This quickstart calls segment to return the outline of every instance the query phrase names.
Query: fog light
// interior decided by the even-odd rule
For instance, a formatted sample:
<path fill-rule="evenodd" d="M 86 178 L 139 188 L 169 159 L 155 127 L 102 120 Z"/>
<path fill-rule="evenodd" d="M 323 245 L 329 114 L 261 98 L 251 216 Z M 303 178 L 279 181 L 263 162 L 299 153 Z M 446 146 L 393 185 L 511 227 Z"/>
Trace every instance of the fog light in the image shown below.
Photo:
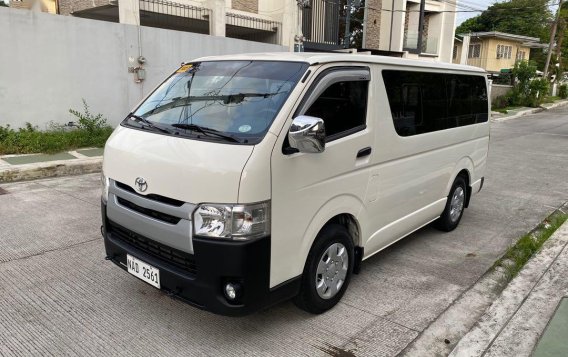
<path fill-rule="evenodd" d="M 231 283 L 227 283 L 224 288 L 224 293 L 227 299 L 233 301 L 238 298 L 240 290 L 240 286 L 239 284 Z"/>

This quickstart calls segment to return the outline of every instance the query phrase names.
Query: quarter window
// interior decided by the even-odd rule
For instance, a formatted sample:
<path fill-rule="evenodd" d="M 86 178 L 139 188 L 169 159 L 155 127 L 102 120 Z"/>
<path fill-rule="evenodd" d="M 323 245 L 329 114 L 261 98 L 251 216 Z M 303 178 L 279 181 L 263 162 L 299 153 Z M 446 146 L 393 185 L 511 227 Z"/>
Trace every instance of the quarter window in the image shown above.
<path fill-rule="evenodd" d="M 364 128 L 366 123 L 367 93 L 368 95 L 368 81 L 341 81 L 332 84 L 320 95 L 306 111 L 305 115 L 317 117 L 324 120 L 328 141 Z"/>
<path fill-rule="evenodd" d="M 488 105 L 485 79 L 481 76 L 389 70 L 383 70 L 383 76 L 395 129 L 400 136 L 410 136 L 484 122 L 488 121 Z"/>

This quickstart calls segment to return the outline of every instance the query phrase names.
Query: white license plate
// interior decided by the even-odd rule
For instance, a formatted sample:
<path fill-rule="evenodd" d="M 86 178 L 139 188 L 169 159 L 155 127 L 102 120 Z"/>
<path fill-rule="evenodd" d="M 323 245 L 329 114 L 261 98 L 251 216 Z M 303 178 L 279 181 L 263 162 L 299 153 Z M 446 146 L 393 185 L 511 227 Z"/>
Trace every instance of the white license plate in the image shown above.
<path fill-rule="evenodd" d="M 127 268 L 129 273 L 150 284 L 154 286 L 159 289 L 160 287 L 160 283 L 159 270 L 156 268 L 128 254 L 127 255 Z"/>

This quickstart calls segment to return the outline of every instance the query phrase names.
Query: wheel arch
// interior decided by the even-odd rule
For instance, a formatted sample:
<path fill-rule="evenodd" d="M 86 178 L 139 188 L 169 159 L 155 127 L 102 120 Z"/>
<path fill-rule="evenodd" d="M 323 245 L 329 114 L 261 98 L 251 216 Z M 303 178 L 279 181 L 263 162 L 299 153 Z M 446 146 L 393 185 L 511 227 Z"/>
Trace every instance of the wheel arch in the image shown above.
<path fill-rule="evenodd" d="M 303 264 L 302 271 L 305 267 L 306 261 L 309 253 L 320 231 L 326 226 L 333 223 L 343 225 L 347 229 L 351 236 L 355 248 L 356 260 L 354 268 L 358 266 L 357 262 L 361 258 L 357 256 L 359 251 L 362 258 L 362 246 L 361 227 L 357 218 L 363 206 L 361 200 L 354 196 L 343 195 L 335 197 L 330 200 L 323 205 L 313 218 L 305 232 L 302 242 L 301 252 Z"/>
<path fill-rule="evenodd" d="M 445 192 L 446 198 L 449 194 L 451 189 L 454 182 L 458 176 L 462 176 L 466 182 L 466 198 L 465 207 L 468 207 L 471 195 L 471 184 L 474 167 L 472 159 L 469 157 L 463 157 L 455 166 L 451 178 L 447 184 Z"/>

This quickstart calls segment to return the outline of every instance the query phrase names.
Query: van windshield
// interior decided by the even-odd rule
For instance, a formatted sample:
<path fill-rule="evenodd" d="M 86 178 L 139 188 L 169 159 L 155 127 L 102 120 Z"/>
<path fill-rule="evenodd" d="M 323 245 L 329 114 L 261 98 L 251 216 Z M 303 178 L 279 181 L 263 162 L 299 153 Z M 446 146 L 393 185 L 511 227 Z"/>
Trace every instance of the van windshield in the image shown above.
<path fill-rule="evenodd" d="M 267 61 L 209 61 L 185 64 L 172 75 L 141 104 L 122 124 L 130 126 L 159 129 L 163 132 L 204 140 L 227 141 L 246 144 L 255 144 L 261 141 L 282 106 L 297 83 L 308 67 L 307 63 Z"/>

